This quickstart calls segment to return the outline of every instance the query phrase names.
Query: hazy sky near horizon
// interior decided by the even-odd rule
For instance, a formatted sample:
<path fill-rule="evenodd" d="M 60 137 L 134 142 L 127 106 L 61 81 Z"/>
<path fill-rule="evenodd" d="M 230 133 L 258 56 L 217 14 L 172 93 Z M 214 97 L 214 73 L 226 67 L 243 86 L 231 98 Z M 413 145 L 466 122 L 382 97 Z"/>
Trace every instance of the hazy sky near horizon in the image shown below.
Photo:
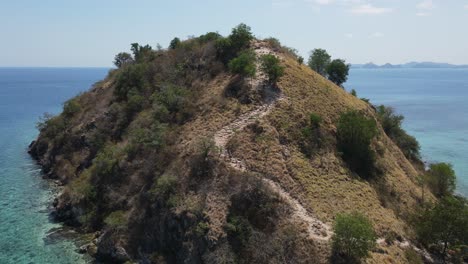
<path fill-rule="evenodd" d="M 107 67 L 112 65 L 113 58 L 116 53 L 129 50 L 131 42 L 155 46 L 158 42 L 165 48 L 175 35 L 183 39 L 190 35 L 198 35 L 214 30 L 226 36 L 234 26 L 242 22 L 250 26 L 257 37 L 277 37 L 283 44 L 296 48 L 305 58 L 312 48 L 325 48 L 334 57 L 340 57 L 351 63 L 402 63 L 410 61 L 431 61 L 468 64 L 468 0 L 254 0 L 223 1 L 219 0 L 200 0 L 196 1 L 182 0 L 163 1 L 155 0 L 91 0 L 69 1 L 57 0 L 0 0 L 0 67 L 45 66 L 51 67 L 70 66 L 80 67 L 84 66 Z"/>

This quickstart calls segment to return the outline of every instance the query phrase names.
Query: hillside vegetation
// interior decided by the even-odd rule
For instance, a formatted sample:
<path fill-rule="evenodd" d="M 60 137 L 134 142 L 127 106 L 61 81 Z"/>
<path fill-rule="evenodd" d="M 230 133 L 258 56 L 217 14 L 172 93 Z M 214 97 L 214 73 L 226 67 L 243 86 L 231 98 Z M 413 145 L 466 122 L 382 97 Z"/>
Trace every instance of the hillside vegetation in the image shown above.
<path fill-rule="evenodd" d="M 62 114 L 54 117 L 46 115 L 38 125 L 40 136 L 30 147 L 30 152 L 40 163 L 49 178 L 59 180 L 64 187 L 55 203 L 54 217 L 84 233 L 94 234 L 94 238 L 84 249 L 100 261 L 111 263 L 139 262 L 146 263 L 321 263 L 359 261 L 370 263 L 410 263 L 415 259 L 430 258 L 417 241 L 417 233 L 411 224 L 414 212 L 424 203 L 437 200 L 419 179 L 424 169 L 419 160 L 419 145 L 407 150 L 402 142 L 412 142 L 413 138 L 396 128 L 390 135 L 382 122 L 385 112 L 352 95 L 307 67 L 291 48 L 284 47 L 275 39 L 258 40 L 254 38 L 248 26 L 241 24 L 227 38 L 213 32 L 183 41 L 175 37 L 168 49 L 154 49 L 147 45 L 132 44 L 131 53 L 119 53 L 115 59 L 116 69 L 111 70 L 105 79 L 97 83 L 87 92 L 78 95 L 65 103 Z M 349 223 L 359 236 L 364 229 L 366 242 L 355 250 L 334 242 L 353 238 L 334 233 L 333 226 L 346 230 Z M 343 221 L 334 224 L 336 216 Z M 399 140 L 403 134 L 408 141 Z"/>

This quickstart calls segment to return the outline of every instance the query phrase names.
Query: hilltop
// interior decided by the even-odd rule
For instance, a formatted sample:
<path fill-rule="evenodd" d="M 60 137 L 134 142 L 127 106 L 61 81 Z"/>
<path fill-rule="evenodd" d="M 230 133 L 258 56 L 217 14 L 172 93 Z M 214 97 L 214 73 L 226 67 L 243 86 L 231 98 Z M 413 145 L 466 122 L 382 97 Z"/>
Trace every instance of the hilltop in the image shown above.
<path fill-rule="evenodd" d="M 39 125 L 40 135 L 30 146 L 30 153 L 42 166 L 48 178 L 57 180 L 65 187 L 55 201 L 54 218 L 94 237 L 83 249 L 102 262 L 116 263 L 139 261 L 143 263 L 328 263 L 332 257 L 333 222 L 338 214 L 357 211 L 366 216 L 372 224 L 377 236 L 376 246 L 365 261 L 369 263 L 410 263 L 406 251 L 411 250 L 429 258 L 416 241 L 414 231 L 409 223 L 411 214 L 418 208 L 422 194 L 417 177 L 424 169 L 420 161 L 409 156 L 388 136 L 379 122 L 375 106 L 352 95 L 301 63 L 292 49 L 283 46 L 275 39 L 258 40 L 245 33 L 245 27 L 237 27 L 227 39 L 214 32 L 184 41 L 175 38 L 168 49 L 154 50 L 150 46 L 132 45 L 133 54 L 121 53 L 116 58 L 117 69 L 111 70 L 105 79 L 95 84 L 90 90 L 67 101 L 62 114 L 54 117 L 46 116 Z M 353 167 L 344 158 L 339 148 L 343 113 L 353 113 L 376 125 L 371 143 L 373 170 L 364 176 L 362 168 Z M 252 68 L 236 70 L 233 59 L 244 53 L 257 59 Z M 277 79 L 262 65 L 263 55 L 273 55 L 279 62 Z M 425 200 L 435 200 L 434 195 L 426 193 Z"/>

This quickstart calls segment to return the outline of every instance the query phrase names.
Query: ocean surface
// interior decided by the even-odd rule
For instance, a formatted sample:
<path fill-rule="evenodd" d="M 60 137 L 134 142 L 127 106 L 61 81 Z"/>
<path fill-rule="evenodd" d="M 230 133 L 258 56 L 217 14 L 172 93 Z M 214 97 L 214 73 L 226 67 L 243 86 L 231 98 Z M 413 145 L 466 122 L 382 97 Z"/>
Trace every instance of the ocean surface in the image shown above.
<path fill-rule="evenodd" d="M 359 97 L 369 98 L 371 103 L 378 105 L 382 104 L 394 107 L 397 112 L 405 116 L 404 127 L 410 134 L 416 137 L 421 146 L 421 153 L 425 161 L 429 163 L 436 162 L 448 162 L 452 164 L 457 175 L 457 192 L 468 198 L 468 69 L 351 69 L 348 81 L 344 86 L 348 90 L 355 89 Z"/>
<path fill-rule="evenodd" d="M 96 68 L 60 68 L 0 68 L 0 241 L 0 264 L 33 263 L 37 264 L 50 263 L 86 263 L 87 259 L 75 252 L 76 246 L 73 239 L 70 239 L 70 232 L 64 229 L 58 224 L 50 222 L 49 215 L 49 207 L 55 190 L 49 182 L 42 179 L 40 169 L 30 157 L 27 152 L 28 145 L 37 135 L 35 124 L 40 116 L 45 112 L 54 113 L 60 112 L 64 101 L 80 92 L 88 89 L 92 84 L 101 79 L 107 74 L 108 69 Z"/>
<path fill-rule="evenodd" d="M 28 144 L 38 135 L 34 125 L 44 112 L 59 113 L 63 102 L 78 93 L 87 90 L 95 82 L 103 78 L 109 69 L 97 68 L 0 68 L 0 234 L 0 264 L 19 263 L 85 263 L 89 260 L 76 253 L 76 244 L 59 224 L 52 223 L 48 217 L 50 204 L 55 189 L 48 181 L 42 180 L 39 168 L 27 153 Z M 404 128 L 421 142 L 423 158 L 429 162 L 451 162 L 458 176 L 458 192 L 468 197 L 468 70 L 444 69 L 399 69 L 377 70 L 353 69 L 345 86 L 348 90 L 355 88 L 359 97 L 369 98 L 373 104 L 383 104 L 391 106 L 406 117 Z"/>

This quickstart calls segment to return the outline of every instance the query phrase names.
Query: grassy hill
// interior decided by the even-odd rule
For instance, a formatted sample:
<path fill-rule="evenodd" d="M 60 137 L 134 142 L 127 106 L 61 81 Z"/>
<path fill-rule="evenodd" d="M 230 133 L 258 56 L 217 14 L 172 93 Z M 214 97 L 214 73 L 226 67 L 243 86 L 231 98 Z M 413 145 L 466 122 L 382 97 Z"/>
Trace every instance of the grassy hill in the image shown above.
<path fill-rule="evenodd" d="M 358 211 L 369 218 L 379 238 L 366 263 L 409 263 L 405 253 L 414 243 L 414 232 L 408 223 L 420 201 L 421 189 L 416 180 L 422 169 L 418 162 L 408 160 L 396 144 L 387 136 L 379 123 L 375 109 L 368 103 L 355 97 L 300 63 L 294 52 L 271 39 L 264 40 L 236 38 L 232 36 L 227 38 L 211 33 L 181 42 L 175 41 L 168 50 L 153 50 L 148 46 L 133 45 L 133 54 L 87 92 L 65 102 L 63 114 L 55 117 L 46 117 L 39 126 L 41 133 L 29 150 L 40 163 L 50 179 L 58 179 L 65 187 L 55 203 L 55 217 L 85 233 L 93 233 L 95 238 L 85 249 L 98 260 L 116 263 L 139 261 L 159 263 L 329 263 L 332 255 L 331 241 L 333 222 L 337 214 Z M 349 166 L 338 147 L 338 129 L 341 115 L 350 111 L 356 111 L 367 119 L 376 121 L 377 132 L 370 145 L 375 161 L 372 177 L 363 177 Z M 256 74 L 247 77 L 230 72 L 228 61 L 245 49 L 251 49 L 258 59 L 266 53 L 278 57 L 285 73 L 275 82 L 270 82 L 259 62 L 255 62 Z M 315 128 L 310 122 L 312 114 L 322 121 Z M 431 194 L 426 194 L 426 200 L 434 199 Z"/>

